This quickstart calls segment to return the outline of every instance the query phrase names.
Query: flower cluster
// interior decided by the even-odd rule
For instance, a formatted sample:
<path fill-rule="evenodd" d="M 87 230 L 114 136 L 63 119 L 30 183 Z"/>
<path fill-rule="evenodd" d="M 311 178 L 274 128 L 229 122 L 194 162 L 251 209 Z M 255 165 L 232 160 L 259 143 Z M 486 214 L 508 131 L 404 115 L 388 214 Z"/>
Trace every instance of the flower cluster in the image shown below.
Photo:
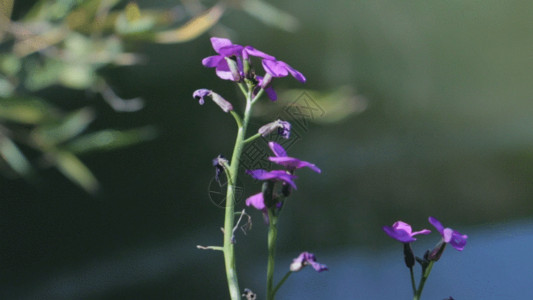
<path fill-rule="evenodd" d="M 205 67 L 214 68 L 216 73 L 219 78 L 240 83 L 245 82 L 251 83 L 255 87 L 253 91 L 254 95 L 258 94 L 260 90 L 264 90 L 268 97 L 273 101 L 277 100 L 277 95 L 271 84 L 272 78 L 279 77 L 287 77 L 289 74 L 302 83 L 306 81 L 305 76 L 300 72 L 281 60 L 277 60 L 274 56 L 270 55 L 251 46 L 244 46 L 232 43 L 229 39 L 214 37 L 211 40 L 211 44 L 217 55 L 209 56 L 203 59 L 202 63 Z M 256 75 L 255 71 L 252 67 L 252 56 L 261 59 L 261 63 L 265 72 L 265 76 Z M 227 105 L 223 106 L 213 99 L 225 112 L 229 111 Z M 213 92 L 202 88 L 194 93 L 195 99 L 198 91 L 209 92 Z M 203 99 L 199 102 L 203 105 Z"/>

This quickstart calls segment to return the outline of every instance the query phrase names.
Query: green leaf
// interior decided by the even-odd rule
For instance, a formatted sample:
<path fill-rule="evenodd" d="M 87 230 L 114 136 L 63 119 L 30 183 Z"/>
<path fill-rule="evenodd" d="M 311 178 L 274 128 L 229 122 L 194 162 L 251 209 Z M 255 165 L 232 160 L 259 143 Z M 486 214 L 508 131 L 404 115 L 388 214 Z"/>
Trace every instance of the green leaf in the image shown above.
<path fill-rule="evenodd" d="M 64 151 L 56 151 L 58 152 L 52 153 L 55 163 L 59 171 L 67 177 L 68 179 L 77 184 L 85 190 L 90 193 L 95 193 L 99 188 L 99 184 L 97 180 L 90 170 L 74 155 L 72 153 Z"/>
<path fill-rule="evenodd" d="M 32 136 L 39 145 L 49 146 L 58 144 L 76 136 L 86 129 L 89 124 L 94 120 L 94 113 L 92 109 L 88 108 L 83 108 L 68 115 L 59 122 L 53 124 L 49 124 L 38 127 L 32 132 Z"/>
<path fill-rule="evenodd" d="M 0 98 L 0 120 L 5 120 L 25 124 L 37 124 L 55 119 L 58 115 L 58 111 L 43 100 L 38 98 L 32 98 L 13 97 L 9 98 Z"/>
<path fill-rule="evenodd" d="M 266 2 L 259 0 L 244 0 L 241 4 L 243 10 L 261 21 L 266 24 L 270 26 L 277 27 L 284 30 L 291 32 L 295 32 L 298 28 L 299 24 L 297 19 L 291 15 L 287 13 L 282 11 Z"/>
<path fill-rule="evenodd" d="M 104 130 L 84 135 L 76 138 L 66 144 L 64 148 L 76 154 L 82 154 L 94 151 L 106 151 L 129 146 L 155 138 L 156 132 L 154 128 L 150 126 L 141 128 L 121 131 L 112 129 Z"/>
<path fill-rule="evenodd" d="M 5 136 L 0 133 L 0 154 L 2 158 L 15 172 L 21 176 L 26 177 L 31 174 L 32 168 L 29 162 L 24 155 L 12 140 Z"/>

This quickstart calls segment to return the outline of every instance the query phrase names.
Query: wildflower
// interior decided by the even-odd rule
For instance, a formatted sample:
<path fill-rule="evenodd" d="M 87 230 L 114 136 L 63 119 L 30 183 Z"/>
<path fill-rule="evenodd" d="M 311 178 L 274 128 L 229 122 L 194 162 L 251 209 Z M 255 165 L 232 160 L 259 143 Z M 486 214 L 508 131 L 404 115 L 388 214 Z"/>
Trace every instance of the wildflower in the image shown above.
<path fill-rule="evenodd" d="M 211 41 L 213 48 L 218 55 L 210 56 L 203 59 L 202 64 L 206 67 L 215 67 L 217 76 L 222 79 L 226 80 L 239 81 L 248 71 L 245 72 L 243 62 L 249 66 L 250 62 L 250 56 L 259 57 L 265 59 L 275 59 L 274 57 L 254 48 L 251 46 L 242 46 L 237 44 L 233 44 L 229 39 L 213 37 L 212 36 Z M 238 73 L 235 72 L 235 68 L 230 67 L 226 58 L 233 60 L 237 66 Z"/>
<path fill-rule="evenodd" d="M 420 234 L 429 234 L 431 231 L 427 229 L 424 229 L 420 231 L 412 232 L 412 226 L 402 221 L 397 221 L 391 226 L 384 226 L 383 229 L 387 235 L 403 243 L 409 243 L 414 241 L 417 239 L 413 236 Z"/>
<path fill-rule="evenodd" d="M 445 243 L 448 243 L 458 251 L 462 251 L 466 244 L 468 236 L 467 235 L 463 235 L 457 231 L 450 228 L 444 228 L 440 221 L 433 217 L 429 217 L 428 221 L 434 226 L 441 235 L 443 239 L 441 240 Z"/>
<path fill-rule="evenodd" d="M 311 265 L 317 272 L 320 272 L 328 270 L 328 268 L 326 265 L 318 263 L 314 254 L 307 252 L 302 252 L 298 257 L 294 259 L 290 266 L 290 271 L 295 272 L 300 271 L 301 269 L 307 265 Z"/>
<path fill-rule="evenodd" d="M 316 165 L 306 161 L 302 161 L 296 158 L 291 157 L 287 156 L 285 149 L 277 143 L 273 142 L 269 142 L 269 148 L 274 152 L 275 157 L 269 157 L 269 160 L 275 163 L 286 167 L 289 172 L 293 172 L 295 169 L 299 169 L 305 167 L 307 167 L 316 172 L 321 174 L 321 171 Z"/>
<path fill-rule="evenodd" d="M 277 130 L 278 135 L 282 136 L 283 138 L 288 139 L 290 136 L 291 124 L 288 122 L 279 119 L 275 121 L 267 124 L 259 128 L 258 132 L 264 137 L 265 137 L 274 131 Z"/>
<path fill-rule="evenodd" d="M 214 102 L 225 112 L 228 112 L 233 110 L 233 108 L 232 104 L 223 98 L 223 97 L 216 93 L 210 90 L 206 89 L 198 89 L 193 93 L 193 97 L 198 100 L 200 105 L 203 105 L 205 102 L 204 98 L 207 96 L 211 97 Z"/>
<path fill-rule="evenodd" d="M 255 90 L 254 91 L 254 96 L 258 93 L 261 88 L 265 90 L 265 92 L 269 98 L 270 100 L 275 101 L 277 100 L 277 94 L 270 84 L 271 80 L 268 79 L 271 78 L 269 79 L 273 78 L 267 74 L 268 75 L 264 77 L 257 75 L 256 76 L 257 81 L 258 79 L 258 84 Z"/>

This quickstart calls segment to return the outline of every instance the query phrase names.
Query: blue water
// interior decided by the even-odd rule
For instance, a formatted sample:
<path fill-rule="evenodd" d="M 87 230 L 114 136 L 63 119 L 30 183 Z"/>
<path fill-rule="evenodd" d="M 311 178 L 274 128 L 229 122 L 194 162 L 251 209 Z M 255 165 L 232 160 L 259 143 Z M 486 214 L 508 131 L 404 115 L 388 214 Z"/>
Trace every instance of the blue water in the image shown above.
<path fill-rule="evenodd" d="M 468 244 L 463 252 L 459 252 L 451 247 L 447 247 L 442 257 L 434 266 L 423 293 L 423 299 L 444 299 L 451 296 L 455 299 L 533 299 L 533 223 L 514 223 L 506 225 L 494 225 L 472 229 L 465 231 L 469 236 Z M 364 251 L 346 250 L 319 256 L 319 261 L 328 265 L 331 271 L 325 273 L 316 273 L 309 267 L 292 276 L 281 290 L 279 299 L 327 299 L 332 297 L 336 299 L 412 299 L 412 294 L 408 270 L 403 263 L 402 247 L 399 245 L 381 252 L 371 253 Z M 430 242 L 412 245 L 416 255 L 422 256 L 424 250 L 434 246 Z M 415 278 L 419 279 L 419 272 Z"/>

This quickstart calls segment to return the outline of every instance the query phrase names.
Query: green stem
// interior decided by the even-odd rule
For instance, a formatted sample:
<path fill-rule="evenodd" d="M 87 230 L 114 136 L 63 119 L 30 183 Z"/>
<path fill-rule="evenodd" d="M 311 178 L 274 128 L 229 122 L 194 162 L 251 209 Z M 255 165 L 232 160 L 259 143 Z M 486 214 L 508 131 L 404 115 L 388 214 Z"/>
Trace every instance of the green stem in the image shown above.
<path fill-rule="evenodd" d="M 420 300 L 421 294 L 423 290 L 425 283 L 430 274 L 432 268 L 435 261 L 430 261 L 423 274 L 420 282 L 418 290 L 417 290 L 413 299 L 414 300 Z"/>
<path fill-rule="evenodd" d="M 242 296 L 240 292 L 235 264 L 234 239 L 233 235 L 234 219 L 235 195 L 237 178 L 238 174 L 240 158 L 244 147 L 244 140 L 251 113 L 252 104 L 251 97 L 247 97 L 246 106 L 242 122 L 238 115 L 232 111 L 232 115 L 234 116 L 238 126 L 238 131 L 232 156 L 229 170 L 229 174 L 226 198 L 224 230 L 224 241 L 223 246 L 224 258 L 226 270 L 226 274 L 231 300 L 240 300 Z"/>
<path fill-rule="evenodd" d="M 410 269 L 410 274 L 412 286 L 414 296 L 415 295 L 416 295 L 417 290 L 416 289 L 416 284 L 414 276 L 413 268 L 412 267 L 408 268 Z"/>
<path fill-rule="evenodd" d="M 260 133 L 256 133 L 256 134 L 248 138 L 244 141 L 245 144 L 253 141 L 262 135 Z"/>
<path fill-rule="evenodd" d="M 286 274 L 279 283 L 278 283 L 273 291 L 273 296 L 275 296 L 275 295 L 279 289 L 284 283 L 293 272 L 292 271 L 288 271 Z"/>
<path fill-rule="evenodd" d="M 268 209 L 269 224 L 268 239 L 268 252 L 267 275 L 267 300 L 274 300 L 275 292 L 278 289 L 273 289 L 273 282 L 275 262 L 275 248 L 277 236 L 277 217 L 273 213 L 273 209 Z"/>

